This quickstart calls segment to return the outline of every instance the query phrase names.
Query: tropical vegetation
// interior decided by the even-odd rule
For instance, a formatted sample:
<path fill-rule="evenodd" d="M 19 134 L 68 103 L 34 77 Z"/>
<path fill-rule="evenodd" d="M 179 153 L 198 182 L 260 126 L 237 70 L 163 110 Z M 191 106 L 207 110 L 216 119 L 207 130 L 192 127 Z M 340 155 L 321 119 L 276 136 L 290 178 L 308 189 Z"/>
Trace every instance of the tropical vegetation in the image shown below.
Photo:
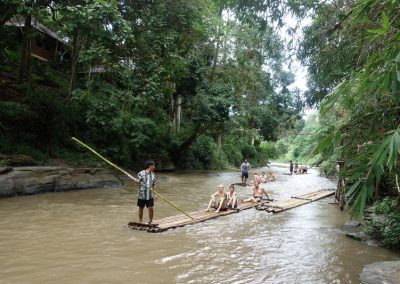
<path fill-rule="evenodd" d="M 139 167 L 145 159 L 152 158 L 182 169 L 208 169 L 238 166 L 245 157 L 260 166 L 270 159 L 296 160 L 300 163 L 320 165 L 326 175 L 338 175 L 340 198 L 354 216 L 362 217 L 368 205 L 386 208 L 378 212 L 389 215 L 388 223 L 372 224 L 368 229 L 389 247 L 398 248 L 400 239 L 395 237 L 398 227 L 400 200 L 400 13 L 398 0 L 334 0 L 330 1 L 204 0 L 137 0 L 133 1 L 77 0 L 60 1 L 40 0 L 3 0 L 0 5 L 2 12 L 0 19 L 0 94 L 0 157 L 26 153 L 45 164 L 53 160 L 61 160 L 74 165 L 97 163 L 72 143 L 71 136 L 75 136 L 94 146 L 109 158 L 129 168 Z M 286 66 L 294 55 L 308 70 L 308 89 L 304 94 L 290 87 L 295 77 Z M 33 43 L 41 43 L 47 35 L 56 35 L 57 42 L 52 60 L 45 61 L 31 57 Z M 289 14 L 300 22 L 304 19 L 312 21 L 303 28 L 303 36 L 297 41 L 299 29 L 289 28 L 290 40 L 285 40 L 280 36 L 285 17 Z M 304 106 L 320 110 L 305 121 L 301 117 Z M 36 20 L 54 33 L 38 31 Z M 8 164 L 6 158 L 0 164 Z"/>

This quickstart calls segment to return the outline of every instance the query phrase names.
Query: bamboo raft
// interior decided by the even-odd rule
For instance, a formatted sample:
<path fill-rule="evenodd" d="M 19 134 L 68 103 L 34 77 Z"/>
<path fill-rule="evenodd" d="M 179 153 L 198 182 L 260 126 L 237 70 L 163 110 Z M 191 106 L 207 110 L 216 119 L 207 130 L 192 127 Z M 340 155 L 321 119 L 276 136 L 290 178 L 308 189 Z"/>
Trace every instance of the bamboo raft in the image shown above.
<path fill-rule="evenodd" d="M 240 211 L 253 208 L 269 201 L 264 199 L 261 203 L 250 202 L 246 202 L 239 204 L 237 209 L 233 209 L 225 211 L 221 211 L 217 213 L 215 211 L 211 211 L 205 212 L 204 210 L 194 211 L 189 214 L 195 219 L 193 220 L 183 214 L 180 214 L 164 218 L 158 220 L 154 220 L 153 224 L 149 224 L 136 222 L 129 222 L 128 225 L 129 228 L 138 230 L 142 230 L 155 233 L 162 232 L 167 230 L 185 226 L 224 216 L 240 212 Z"/>
<path fill-rule="evenodd" d="M 246 183 L 233 183 L 230 185 L 239 186 L 252 186 L 250 184 Z"/>
<path fill-rule="evenodd" d="M 261 210 L 269 212 L 276 213 L 282 212 L 299 206 L 310 203 L 312 202 L 335 194 L 335 190 L 324 190 L 320 191 L 314 192 L 295 197 L 291 197 L 291 199 L 287 200 L 278 201 L 266 204 L 261 204 L 255 208 L 258 210 Z"/>
<path fill-rule="evenodd" d="M 189 214 L 195 219 L 193 220 L 184 214 L 180 214 L 156 220 L 155 219 L 153 224 L 149 224 L 136 222 L 129 222 L 128 227 L 132 229 L 156 233 L 162 232 L 167 230 L 185 226 L 228 215 L 252 208 L 269 212 L 276 213 L 284 211 L 333 195 L 336 193 L 332 190 L 321 190 L 323 191 L 313 192 L 286 200 L 271 202 L 265 199 L 261 203 L 247 202 L 239 204 L 237 209 L 217 212 L 213 211 L 206 212 L 203 210 L 194 211 Z"/>

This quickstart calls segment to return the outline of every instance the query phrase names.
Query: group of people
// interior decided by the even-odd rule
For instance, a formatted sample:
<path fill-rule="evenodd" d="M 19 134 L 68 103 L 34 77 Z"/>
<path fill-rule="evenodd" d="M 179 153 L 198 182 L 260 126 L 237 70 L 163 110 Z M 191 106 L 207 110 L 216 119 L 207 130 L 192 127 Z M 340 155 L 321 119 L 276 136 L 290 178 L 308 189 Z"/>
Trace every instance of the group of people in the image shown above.
<path fill-rule="evenodd" d="M 270 171 L 267 172 L 269 173 L 262 172 L 261 176 L 258 175 L 258 173 L 254 173 L 254 180 L 259 179 L 263 183 L 276 181 L 276 176 Z M 242 184 L 246 184 L 247 180 L 249 176 L 249 172 L 251 171 L 251 165 L 249 164 L 247 159 L 246 158 L 242 164 L 241 164 L 240 168 L 242 172 L 241 179 L 242 177 Z"/>
<path fill-rule="evenodd" d="M 230 185 L 228 192 L 224 192 L 224 185 L 220 184 L 216 192 L 212 194 L 207 209 L 204 211 L 210 211 L 211 207 L 212 208 L 216 209 L 216 214 L 220 211 L 226 211 L 229 209 L 236 209 L 239 203 L 237 195 L 235 190 L 234 185 Z M 268 200 L 271 200 L 267 193 L 264 189 L 259 186 L 261 182 L 255 182 L 253 188 L 252 186 L 253 191 L 253 195 L 249 198 L 245 199 L 241 199 L 240 202 L 262 202 L 264 193 Z"/>
<path fill-rule="evenodd" d="M 233 184 L 229 186 L 229 191 L 227 192 L 224 191 L 224 185 L 220 184 L 216 192 L 212 194 L 207 209 L 204 211 L 208 211 L 212 208 L 217 210 L 214 212 L 224 211 L 237 208 L 239 201 Z M 268 181 L 275 181 L 277 177 L 270 172 L 266 173 L 264 172 L 260 175 L 254 171 L 253 184 L 252 188 L 253 192 L 252 196 L 246 199 L 241 199 L 240 202 L 261 202 L 264 194 L 268 200 L 271 200 L 264 188 L 259 187 L 261 183 L 265 183 Z M 242 184 L 246 184 L 249 174 L 251 170 L 251 166 L 246 158 L 240 167 L 242 172 Z"/>
<path fill-rule="evenodd" d="M 154 203 L 153 189 L 156 183 L 156 178 L 154 173 L 155 167 L 155 162 L 151 160 L 145 161 L 145 169 L 139 172 L 138 177 L 133 180 L 139 184 L 137 207 L 139 207 L 139 222 L 142 223 L 144 207 L 148 207 L 149 219 L 148 223 L 151 224 L 153 220 L 154 210 L 153 211 Z M 211 199 L 206 210 L 207 212 L 212 208 L 217 210 L 214 212 L 224 211 L 230 209 L 234 209 L 238 207 L 239 202 L 234 185 L 230 185 L 228 192 L 225 192 L 224 185 L 220 184 L 216 192 L 211 195 Z M 269 201 L 270 198 L 265 190 L 259 185 L 268 181 L 275 181 L 276 177 L 271 172 L 267 173 L 263 172 L 262 175 L 258 175 L 255 171 L 252 188 L 253 192 L 252 197 L 245 199 L 241 199 L 240 202 L 261 202 L 264 194 Z M 242 174 L 242 183 L 246 184 L 251 167 L 246 158 L 241 166 Z"/>
<path fill-rule="evenodd" d="M 308 169 L 306 165 L 300 165 L 300 166 L 296 163 L 293 167 L 293 163 L 294 162 L 290 161 L 290 165 L 289 167 L 290 173 L 291 175 L 296 174 L 307 174 Z"/>

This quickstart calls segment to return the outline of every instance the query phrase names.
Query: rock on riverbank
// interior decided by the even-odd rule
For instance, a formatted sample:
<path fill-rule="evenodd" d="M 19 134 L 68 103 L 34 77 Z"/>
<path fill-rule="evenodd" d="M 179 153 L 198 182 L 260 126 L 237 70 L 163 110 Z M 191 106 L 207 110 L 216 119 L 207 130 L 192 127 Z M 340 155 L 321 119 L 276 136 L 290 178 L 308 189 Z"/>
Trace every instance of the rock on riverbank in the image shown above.
<path fill-rule="evenodd" d="M 368 284 L 384 284 L 382 283 L 391 284 L 396 284 L 400 283 L 400 261 L 385 261 L 383 262 L 378 262 L 364 266 L 363 270 L 360 276 L 361 283 Z"/>
<path fill-rule="evenodd" d="M 108 187 L 118 187 L 122 185 L 122 182 L 114 175 L 105 169 L 99 168 L 76 168 L 60 167 L 45 166 L 41 167 L 0 167 L 0 197 L 40 193 L 41 192 L 62 191 L 91 188 Z"/>

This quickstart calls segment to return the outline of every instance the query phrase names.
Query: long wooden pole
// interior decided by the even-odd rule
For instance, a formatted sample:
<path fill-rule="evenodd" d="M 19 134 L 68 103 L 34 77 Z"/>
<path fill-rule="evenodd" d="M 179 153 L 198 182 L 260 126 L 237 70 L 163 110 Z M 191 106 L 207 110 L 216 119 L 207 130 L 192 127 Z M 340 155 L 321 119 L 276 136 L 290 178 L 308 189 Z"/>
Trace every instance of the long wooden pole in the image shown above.
<path fill-rule="evenodd" d="M 98 153 L 93 149 L 92 148 L 81 141 L 74 137 L 71 139 L 87 149 L 101 159 L 107 163 L 127 176 L 131 179 L 139 183 L 144 186 L 148 189 L 153 192 L 163 200 L 179 211 L 181 212 L 193 220 L 195 220 L 193 217 L 181 209 L 171 202 L 166 198 L 152 188 L 149 188 L 146 184 L 142 183 L 136 178 L 135 178 L 127 172 L 104 157 Z"/>

